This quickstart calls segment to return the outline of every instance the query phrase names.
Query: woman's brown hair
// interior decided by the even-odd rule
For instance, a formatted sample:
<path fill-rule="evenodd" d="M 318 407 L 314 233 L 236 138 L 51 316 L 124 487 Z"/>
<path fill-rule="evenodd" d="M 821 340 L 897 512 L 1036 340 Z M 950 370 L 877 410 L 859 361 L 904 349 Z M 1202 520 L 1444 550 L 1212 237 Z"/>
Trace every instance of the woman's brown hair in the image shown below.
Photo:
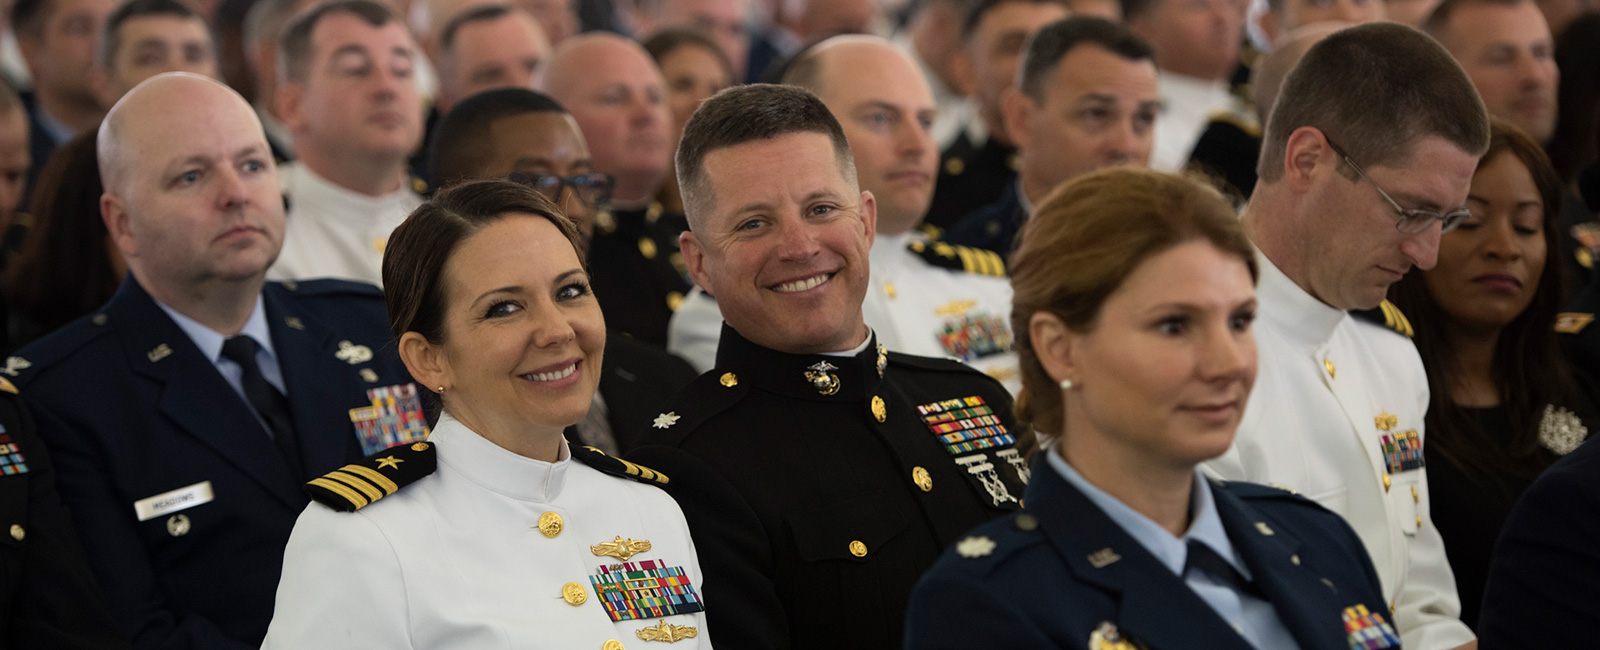
<path fill-rule="evenodd" d="M 1092 173 L 1067 182 L 1052 193 L 1023 227 L 1010 262 L 1013 292 L 1011 323 L 1024 385 L 1014 404 L 1019 423 L 1048 438 L 1064 433 L 1062 393 L 1033 350 L 1029 326 L 1034 314 L 1042 311 L 1056 315 L 1072 331 L 1085 332 L 1094 329 L 1104 302 L 1144 260 L 1178 245 L 1203 239 L 1245 263 L 1254 282 L 1258 273 L 1253 249 L 1234 211 L 1220 192 L 1193 179 L 1124 166 Z"/>
<path fill-rule="evenodd" d="M 576 228 L 547 197 L 529 186 L 503 179 L 489 179 L 462 183 L 439 192 L 418 208 L 390 235 L 381 265 L 392 332 L 397 339 L 409 331 L 416 331 L 432 343 L 442 343 L 445 305 L 443 274 L 449 258 L 464 240 L 487 226 L 511 215 L 522 214 L 543 218 L 553 223 L 573 247 L 581 265 L 587 264 Z"/>

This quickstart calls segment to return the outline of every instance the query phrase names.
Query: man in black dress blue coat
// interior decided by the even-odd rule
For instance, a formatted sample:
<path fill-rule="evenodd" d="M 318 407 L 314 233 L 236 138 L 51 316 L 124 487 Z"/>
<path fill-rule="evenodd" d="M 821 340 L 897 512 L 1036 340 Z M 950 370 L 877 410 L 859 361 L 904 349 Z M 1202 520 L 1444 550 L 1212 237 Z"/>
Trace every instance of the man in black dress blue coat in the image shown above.
<path fill-rule="evenodd" d="M 260 125 L 246 101 L 221 84 L 195 75 L 165 74 L 139 85 L 113 109 L 99 135 L 99 158 L 107 189 L 101 213 L 130 271 L 121 289 L 102 309 L 18 351 L 0 370 L 27 393 L 26 401 L 59 471 L 59 484 L 114 617 L 140 648 L 249 648 L 258 647 L 270 621 L 284 546 L 297 517 L 308 502 L 300 483 L 373 452 L 426 434 L 419 398 L 389 344 L 384 305 L 377 288 L 343 281 L 265 284 L 265 273 L 282 244 L 284 217 L 271 155 Z"/>
<path fill-rule="evenodd" d="M 1480 647 L 1484 650 L 1499 648 L 1568 648 L 1593 647 L 1600 639 L 1600 446 L 1590 440 L 1549 467 L 1525 492 L 1503 527 L 1489 570 L 1478 629 Z"/>

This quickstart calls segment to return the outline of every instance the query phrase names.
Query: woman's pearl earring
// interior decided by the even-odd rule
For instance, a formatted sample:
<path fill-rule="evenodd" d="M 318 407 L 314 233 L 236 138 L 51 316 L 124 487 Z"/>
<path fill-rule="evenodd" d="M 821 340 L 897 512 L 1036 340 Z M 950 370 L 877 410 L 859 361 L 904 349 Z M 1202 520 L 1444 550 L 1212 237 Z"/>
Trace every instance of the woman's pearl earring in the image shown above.
<path fill-rule="evenodd" d="M 1070 390 L 1073 386 L 1073 382 L 1069 379 L 1064 379 L 1060 381 L 1060 386 L 1062 390 Z"/>

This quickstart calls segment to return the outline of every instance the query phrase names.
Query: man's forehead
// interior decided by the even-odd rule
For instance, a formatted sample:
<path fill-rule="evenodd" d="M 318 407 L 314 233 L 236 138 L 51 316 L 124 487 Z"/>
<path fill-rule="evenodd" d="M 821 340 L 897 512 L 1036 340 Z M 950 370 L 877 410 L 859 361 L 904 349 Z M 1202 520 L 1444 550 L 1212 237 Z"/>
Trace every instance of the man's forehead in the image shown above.
<path fill-rule="evenodd" d="M 410 34 L 398 20 L 390 20 L 381 25 L 374 25 L 355 14 L 337 13 L 323 17 L 315 27 L 311 39 L 314 52 L 319 56 L 326 56 L 350 45 L 365 46 L 371 43 L 411 50 L 413 45 Z"/>

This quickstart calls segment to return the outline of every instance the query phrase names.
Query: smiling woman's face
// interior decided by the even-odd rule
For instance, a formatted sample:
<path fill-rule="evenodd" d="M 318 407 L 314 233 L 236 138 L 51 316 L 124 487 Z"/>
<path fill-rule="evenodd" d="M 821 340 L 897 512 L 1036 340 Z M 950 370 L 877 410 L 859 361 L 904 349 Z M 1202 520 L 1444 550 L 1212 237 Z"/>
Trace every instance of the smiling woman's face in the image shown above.
<path fill-rule="evenodd" d="M 433 346 L 442 367 L 446 411 L 476 432 L 496 440 L 532 429 L 564 428 L 584 418 L 599 381 L 605 337 L 604 319 L 573 246 L 550 221 L 536 215 L 507 215 L 464 240 L 447 261 L 443 280 L 445 307 L 443 342 Z"/>
<path fill-rule="evenodd" d="M 1543 228 L 1544 207 L 1541 195 L 1527 167 L 1511 151 L 1501 151 L 1474 174 L 1467 204 L 1473 214 L 1455 230 L 1441 237 L 1437 266 L 1423 275 L 1428 292 L 1443 311 L 1460 326 L 1490 333 L 1506 326 L 1529 306 L 1539 285 L 1547 255 Z"/>

